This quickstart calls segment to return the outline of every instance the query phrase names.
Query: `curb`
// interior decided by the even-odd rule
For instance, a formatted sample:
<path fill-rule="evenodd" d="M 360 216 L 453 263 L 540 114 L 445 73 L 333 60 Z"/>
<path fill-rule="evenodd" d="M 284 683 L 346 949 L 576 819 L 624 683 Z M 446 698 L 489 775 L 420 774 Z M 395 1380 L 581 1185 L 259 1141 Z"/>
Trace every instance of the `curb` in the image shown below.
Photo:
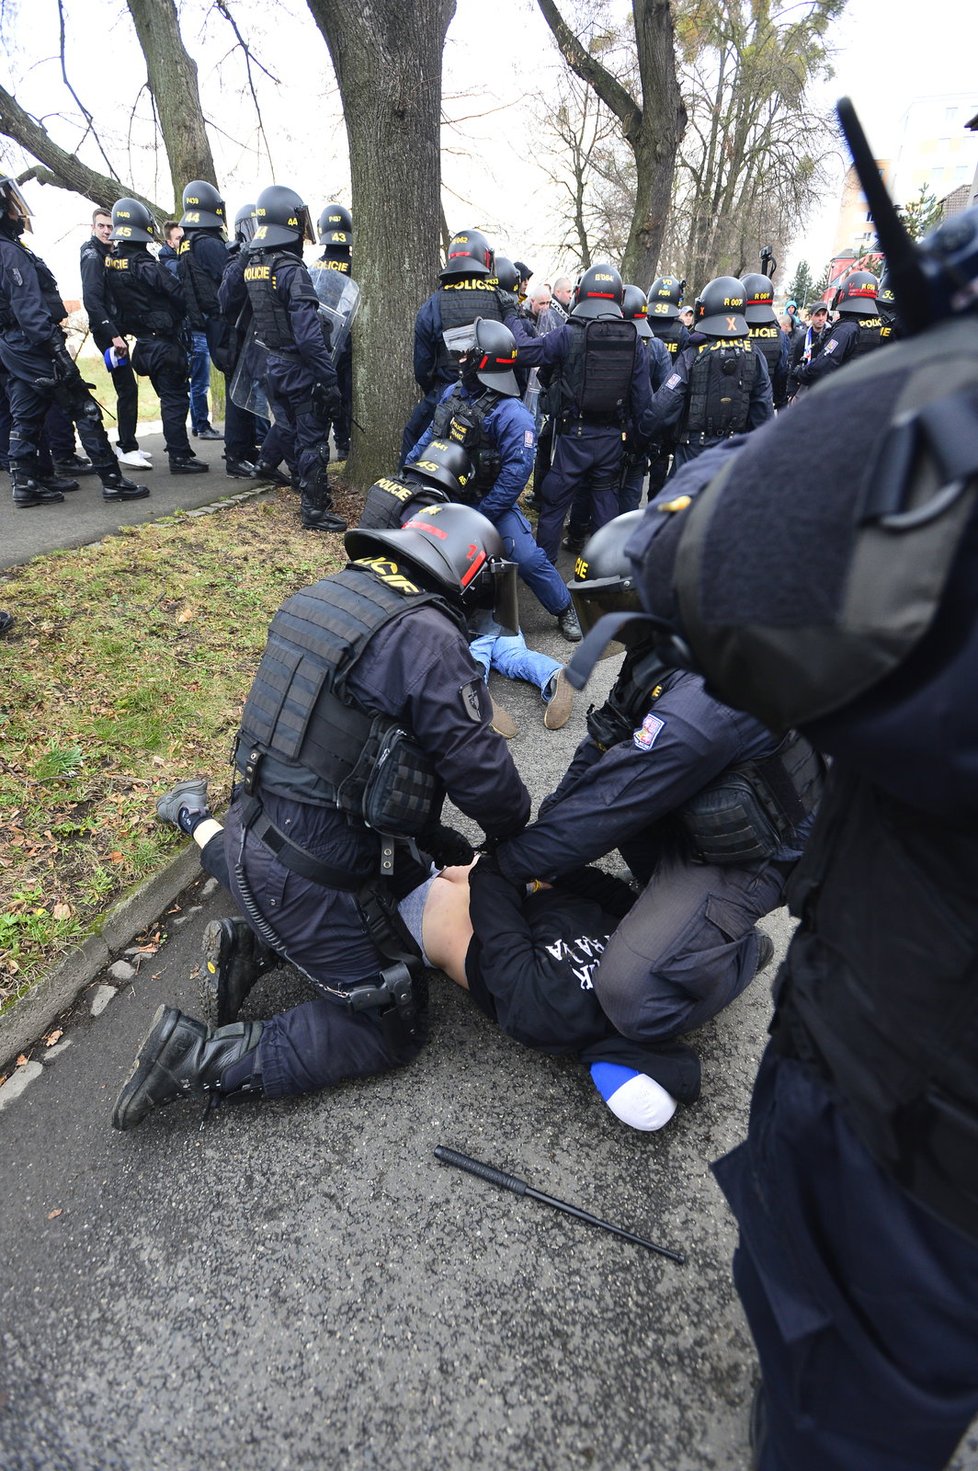
<path fill-rule="evenodd" d="M 73 1005 L 81 991 L 140 933 L 151 925 L 190 883 L 200 876 L 199 851 L 191 841 L 182 852 L 134 889 L 107 912 L 99 934 L 90 935 L 59 962 L 21 998 L 0 1015 L 0 1064 L 24 1052 L 38 1041 L 58 1017 Z"/>

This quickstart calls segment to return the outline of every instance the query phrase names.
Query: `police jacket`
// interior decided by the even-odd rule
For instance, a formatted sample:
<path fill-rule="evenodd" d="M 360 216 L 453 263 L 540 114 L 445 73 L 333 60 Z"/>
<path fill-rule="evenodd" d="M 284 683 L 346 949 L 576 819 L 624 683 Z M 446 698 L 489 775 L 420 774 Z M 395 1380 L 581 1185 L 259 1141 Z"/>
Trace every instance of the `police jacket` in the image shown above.
<path fill-rule="evenodd" d="M 699 675 L 672 670 L 650 691 L 644 715 L 636 719 L 633 729 L 604 749 L 590 733 L 581 743 L 562 781 L 541 806 L 538 818 L 521 835 L 500 845 L 495 855 L 503 873 L 513 877 L 546 877 L 566 873 L 638 837 L 648 838 L 650 853 L 662 847 L 656 827 L 685 806 L 727 768 L 774 754 L 778 741 L 758 720 L 712 699 Z M 796 858 L 805 834 L 799 832 L 797 844 L 775 856 Z"/>
<path fill-rule="evenodd" d="M 209 319 L 219 314 L 218 291 L 227 261 L 227 248 L 218 231 L 188 230 L 179 243 L 177 272 L 183 291 L 187 314 L 192 330 L 203 333 Z"/>
<path fill-rule="evenodd" d="M 491 858 L 482 857 L 470 873 L 470 914 L 474 933 L 464 964 L 472 1000 L 507 1034 L 523 1044 L 553 1055 L 577 1054 L 585 1064 L 598 1061 L 615 1062 L 648 1074 L 683 1102 L 691 1102 L 699 1095 L 699 1063 L 690 1049 L 678 1043 L 652 1048 L 623 1037 L 611 1024 L 597 1000 L 591 979 L 608 939 L 635 896 L 626 884 L 600 872 L 585 877 L 599 889 L 592 897 L 586 887 L 541 889 L 527 896 L 524 881 L 505 878 Z M 622 897 L 611 913 L 598 902 L 613 885 Z"/>
<path fill-rule="evenodd" d="M 491 278 L 472 277 L 454 280 L 440 287 L 420 308 L 416 317 L 414 343 L 414 377 L 424 394 L 441 385 L 450 386 L 457 378 L 458 362 L 448 351 L 442 335 L 446 329 L 473 323 L 477 317 L 492 320 L 503 320 L 496 293 L 496 282 Z"/>
<path fill-rule="evenodd" d="M 486 446 L 499 467 L 494 479 L 475 503 L 477 509 L 491 521 L 512 508 L 525 487 L 533 468 L 536 444 L 536 436 L 533 417 L 519 398 L 497 395 L 481 387 L 478 395 L 471 392 L 460 382 L 445 390 L 440 399 L 439 407 L 447 404 L 457 392 L 462 404 L 474 404 L 491 396 L 497 398 L 481 422 Z M 435 419 L 407 457 L 407 463 L 421 458 L 430 440 L 438 436 L 454 438 L 450 427 L 443 432 L 435 428 L 439 416 L 436 409 Z M 466 445 L 474 460 L 478 458 L 479 448 Z M 477 466 L 476 485 L 480 485 Z"/>
<path fill-rule="evenodd" d="M 93 236 L 81 246 L 80 262 L 83 302 L 95 344 L 102 351 L 109 347 L 115 338 L 123 335 L 114 319 L 107 300 L 105 260 L 111 255 L 111 247 Z"/>
<path fill-rule="evenodd" d="M 24 245 L 5 231 L 0 231 L 0 334 L 10 335 L 12 343 L 43 349 L 48 348 L 54 328 L 68 315 L 54 277 L 49 268 Z"/>
<path fill-rule="evenodd" d="M 849 361 L 881 345 L 880 333 L 882 324 L 879 316 L 875 315 L 861 319 L 847 315 L 840 318 L 823 339 L 819 353 L 807 364 L 801 364 L 795 371 L 795 379 L 800 385 L 811 386 Z"/>
<path fill-rule="evenodd" d="M 648 321 L 653 333 L 657 340 L 661 341 L 669 353 L 671 358 L 675 358 L 689 343 L 689 332 L 684 323 L 680 321 L 678 317 L 665 320 L 655 319 L 653 315 L 655 303 L 650 309 Z"/>
<path fill-rule="evenodd" d="M 597 420 L 581 414 L 580 405 L 568 401 L 562 386 L 560 416 L 576 420 L 585 427 L 600 431 L 620 433 L 626 423 L 634 428 L 636 435 L 642 440 L 653 439 L 655 431 L 647 361 L 636 349 L 633 354 L 631 369 L 622 391 L 622 412 L 620 416 L 606 415 Z M 507 314 L 506 324 L 512 331 L 518 347 L 518 362 L 531 367 L 551 368 L 564 380 L 582 351 L 587 319 L 572 317 L 566 325 L 535 341 L 527 335 L 516 313 Z M 622 324 L 623 319 L 609 318 L 609 322 Z"/>
<path fill-rule="evenodd" d="M 107 299 L 125 334 L 137 336 L 158 336 L 174 339 L 178 336 L 184 317 L 184 299 L 179 282 L 165 265 L 153 258 L 144 244 L 122 244 L 105 259 Z"/>
<path fill-rule="evenodd" d="M 705 443 L 759 427 L 773 416 L 773 400 L 770 380 L 763 354 L 755 352 L 749 338 L 719 339 L 693 333 L 687 348 L 678 355 L 672 372 L 654 397 L 651 414 L 655 436 L 674 429 L 674 437 L 682 439 L 687 430 Z M 728 375 L 724 372 L 724 363 L 743 361 L 746 370 L 748 357 L 753 359 L 753 370 Z M 739 384 L 740 402 L 728 406 L 723 402 Z"/>
<path fill-rule="evenodd" d="M 244 280 L 253 314 L 253 331 L 255 338 L 267 348 L 270 356 L 297 363 L 309 373 L 315 382 L 332 388 L 336 383 L 336 374 L 323 323 L 318 311 L 318 299 L 307 269 L 296 253 L 273 247 L 248 254 L 244 270 Z"/>
<path fill-rule="evenodd" d="M 774 406 L 781 406 L 786 400 L 788 381 L 789 347 L 788 339 L 776 319 L 770 322 L 751 326 L 749 334 L 753 344 L 764 356 L 771 382 Z"/>

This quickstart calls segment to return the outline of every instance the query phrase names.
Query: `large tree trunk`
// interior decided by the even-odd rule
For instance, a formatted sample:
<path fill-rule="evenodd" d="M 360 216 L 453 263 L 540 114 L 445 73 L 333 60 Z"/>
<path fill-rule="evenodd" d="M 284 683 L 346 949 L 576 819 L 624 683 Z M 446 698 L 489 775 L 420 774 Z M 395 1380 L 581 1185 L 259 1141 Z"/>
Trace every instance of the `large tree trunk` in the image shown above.
<path fill-rule="evenodd" d="M 438 267 L 438 223 L 440 219 L 440 143 L 442 58 L 447 30 L 455 9 L 455 0 L 358 0 L 309 0 L 309 8 L 330 49 L 344 109 L 350 155 L 354 233 L 354 274 L 361 288 L 361 307 L 354 334 L 353 432 L 349 476 L 363 490 L 381 475 L 390 474 L 399 462 L 401 432 L 417 398 L 411 369 L 415 312 L 435 281 Z"/>
<path fill-rule="evenodd" d="M 178 215 L 184 187 L 190 180 L 203 179 L 217 185 L 216 173 L 200 101 L 196 66 L 183 45 L 174 0 L 128 0 L 128 5 L 147 66 L 149 87 L 154 101 L 167 154 Z"/>

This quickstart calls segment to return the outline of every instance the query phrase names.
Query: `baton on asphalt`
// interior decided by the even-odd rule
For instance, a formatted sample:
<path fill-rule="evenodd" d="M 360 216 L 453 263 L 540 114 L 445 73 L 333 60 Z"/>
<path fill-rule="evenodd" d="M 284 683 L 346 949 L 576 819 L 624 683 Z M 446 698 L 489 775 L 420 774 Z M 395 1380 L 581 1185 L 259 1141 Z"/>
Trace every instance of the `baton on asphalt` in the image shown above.
<path fill-rule="evenodd" d="M 661 1246 L 625 1229 L 603 1220 L 575 1206 L 536 1190 L 521 1179 L 440 1144 L 434 1151 L 436 1158 L 445 1163 L 453 1165 L 521 1196 L 527 1196 L 551 1206 L 589 1224 L 594 1225 L 680 1264 L 685 1264 L 685 1255 Z"/>

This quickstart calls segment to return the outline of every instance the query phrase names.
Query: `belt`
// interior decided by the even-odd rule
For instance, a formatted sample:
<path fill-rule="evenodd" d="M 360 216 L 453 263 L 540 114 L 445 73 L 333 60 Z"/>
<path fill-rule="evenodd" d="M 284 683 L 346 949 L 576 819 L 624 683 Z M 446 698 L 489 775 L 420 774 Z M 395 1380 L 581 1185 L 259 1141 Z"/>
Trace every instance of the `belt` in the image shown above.
<path fill-rule="evenodd" d="M 362 887 L 363 879 L 352 879 L 349 873 L 316 857 L 296 844 L 261 812 L 252 821 L 248 821 L 247 813 L 243 813 L 245 823 L 262 844 L 270 849 L 285 868 L 324 887 L 355 893 Z"/>

